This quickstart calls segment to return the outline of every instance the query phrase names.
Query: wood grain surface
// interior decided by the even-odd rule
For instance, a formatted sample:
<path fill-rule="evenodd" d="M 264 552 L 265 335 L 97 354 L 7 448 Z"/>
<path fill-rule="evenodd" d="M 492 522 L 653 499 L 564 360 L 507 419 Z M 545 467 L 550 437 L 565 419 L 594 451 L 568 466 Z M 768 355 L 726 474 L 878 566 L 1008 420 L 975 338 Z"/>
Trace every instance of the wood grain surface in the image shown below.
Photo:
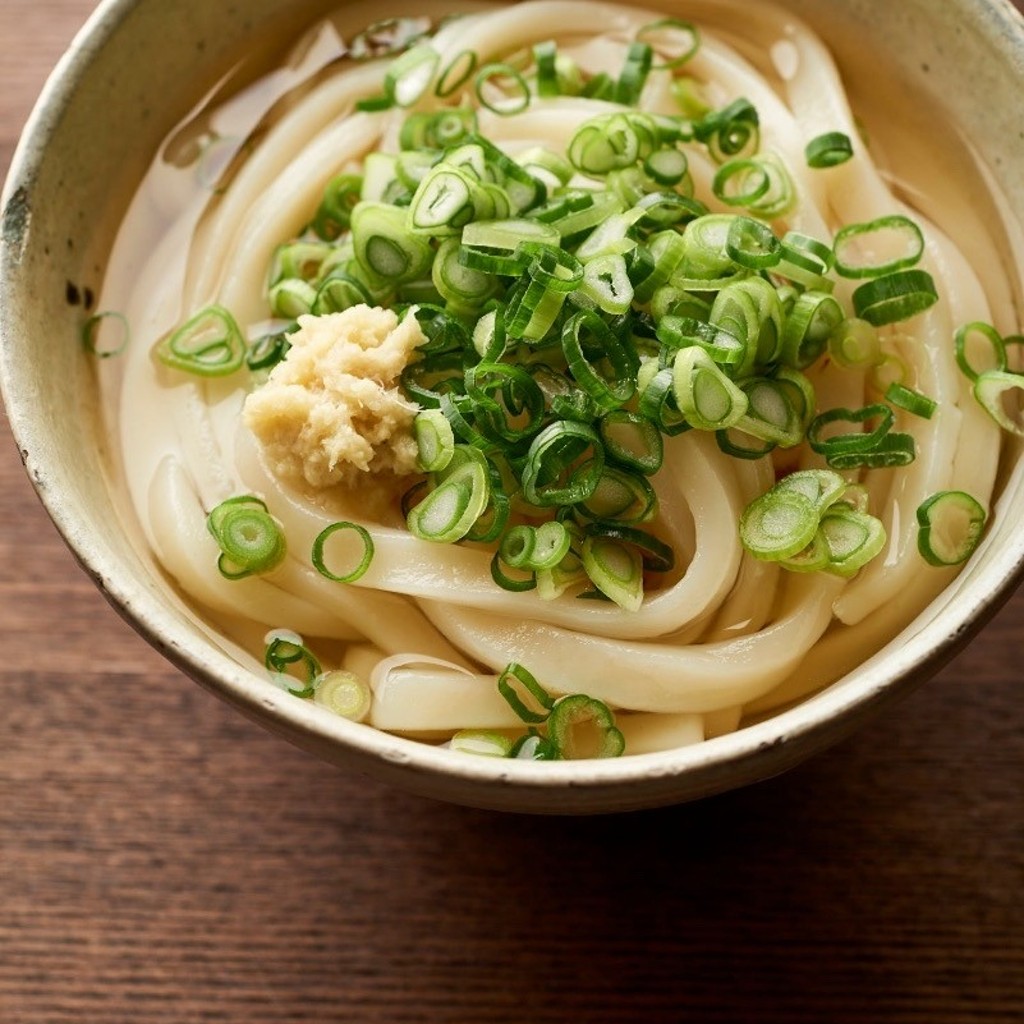
<path fill-rule="evenodd" d="M 1024 594 L 1019 594 L 963 656 L 876 726 L 781 778 L 700 804 L 618 818 L 556 820 L 503 816 L 431 803 L 324 766 L 246 721 L 170 668 L 114 614 L 75 565 L 31 493 L 6 429 L 0 447 L 0 707 L 0 1023 L 5 1024 L 155 1024 L 159 1022 L 416 1022 L 466 1024 L 493 1022 L 816 1022 L 939 1024 L 1024 1021 L 1024 716 L 1021 679 Z M 17 135 L 49 68 L 92 8 L 91 0 L 0 0 L 0 170 L 6 170 Z"/>

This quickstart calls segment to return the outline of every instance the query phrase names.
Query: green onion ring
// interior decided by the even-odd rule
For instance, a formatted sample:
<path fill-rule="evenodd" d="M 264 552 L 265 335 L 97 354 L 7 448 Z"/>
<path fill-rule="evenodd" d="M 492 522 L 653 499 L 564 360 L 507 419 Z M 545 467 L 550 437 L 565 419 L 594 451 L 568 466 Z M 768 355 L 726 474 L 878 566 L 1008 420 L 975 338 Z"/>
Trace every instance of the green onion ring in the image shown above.
<path fill-rule="evenodd" d="M 366 573 L 373 559 L 375 550 L 374 543 L 370 534 L 364 526 L 348 521 L 341 521 L 332 524 L 326 528 L 316 537 L 312 549 L 312 564 L 319 574 L 329 580 L 340 583 L 355 583 Z M 342 575 L 336 574 L 327 568 L 324 560 L 325 546 L 329 538 L 339 531 L 354 531 L 362 541 L 363 549 L 361 557 L 354 569 Z"/>

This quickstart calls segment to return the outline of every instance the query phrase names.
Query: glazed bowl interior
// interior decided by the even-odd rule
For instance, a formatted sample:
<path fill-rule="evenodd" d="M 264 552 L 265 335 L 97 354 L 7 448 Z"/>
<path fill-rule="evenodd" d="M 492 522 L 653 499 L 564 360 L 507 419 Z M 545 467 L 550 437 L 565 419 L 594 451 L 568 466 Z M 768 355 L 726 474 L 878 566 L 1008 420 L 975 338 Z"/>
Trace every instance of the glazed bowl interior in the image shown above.
<path fill-rule="evenodd" d="M 981 547 L 952 585 L 896 639 L 852 673 L 800 705 L 733 734 L 680 750 L 605 762 L 537 764 L 462 757 L 327 716 L 241 668 L 176 596 L 142 546 L 128 506 L 111 485 L 110 454 L 100 426 L 92 367 L 81 349 L 81 326 L 101 285 L 107 255 L 135 184 L 170 128 L 250 49 L 252 40 L 287 37 L 334 5 L 315 0 L 250 0 L 241 6 L 203 0 L 113 0 L 103 3 L 52 77 L 26 131 L 5 189 L 2 234 L 2 380 L 9 418 L 31 480 L 76 557 L 126 619 L 182 669 L 245 713 L 327 760 L 384 778 L 415 792 L 478 806 L 548 813 L 588 813 L 654 806 L 703 796 L 775 774 L 848 733 L 949 659 L 1009 595 L 1024 565 L 1024 536 L 1017 527 L 1024 505 L 1023 475 L 1007 461 L 991 526 Z M 877 53 L 881 64 L 898 66 L 912 87 L 930 94 L 983 158 L 1016 220 L 1024 220 L 1024 133 L 1019 130 L 1018 98 L 1024 85 L 1024 24 L 1008 2 L 908 0 L 790 0 L 786 5 L 810 22 L 833 48 L 844 72 L 861 52 Z M 388 14 L 415 13 L 415 4 L 389 8 Z M 1006 264 L 1021 264 L 1012 238 Z M 381 15 L 367 4 L 367 22 Z"/>

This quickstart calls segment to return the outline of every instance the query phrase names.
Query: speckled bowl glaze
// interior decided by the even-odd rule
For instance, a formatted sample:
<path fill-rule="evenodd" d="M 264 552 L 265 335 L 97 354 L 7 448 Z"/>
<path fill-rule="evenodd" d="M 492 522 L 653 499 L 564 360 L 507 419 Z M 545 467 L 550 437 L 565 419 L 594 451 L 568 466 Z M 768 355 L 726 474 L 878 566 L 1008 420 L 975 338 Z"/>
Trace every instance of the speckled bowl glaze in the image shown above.
<path fill-rule="evenodd" d="M 702 797 L 779 773 L 848 734 L 949 660 L 1010 594 L 1024 570 L 1024 472 L 1009 472 L 985 542 L 952 586 L 886 649 L 820 694 L 771 719 L 728 736 L 676 751 L 603 762 L 524 763 L 459 756 L 328 717 L 241 669 L 179 610 L 161 578 L 132 545 L 110 490 L 91 370 L 80 343 L 83 307 L 98 290 L 109 248 L 131 191 L 163 136 L 260 32 L 292 32 L 329 6 L 321 0 L 177 0 L 109 0 L 101 5 L 51 77 L 26 130 L 3 194 L 0 376 L 11 424 L 29 476 L 61 534 L 103 593 L 137 630 L 185 672 L 246 714 L 329 762 L 362 771 L 423 795 L 488 808 L 545 813 L 583 814 L 645 808 Z M 934 94 L 982 153 L 1019 220 L 1024 220 L 1024 133 L 1020 129 L 1019 97 L 1024 91 L 1024 21 L 1005 0 L 787 0 L 840 52 L 852 37 L 865 53 L 869 44 L 897 61 L 909 82 Z"/>

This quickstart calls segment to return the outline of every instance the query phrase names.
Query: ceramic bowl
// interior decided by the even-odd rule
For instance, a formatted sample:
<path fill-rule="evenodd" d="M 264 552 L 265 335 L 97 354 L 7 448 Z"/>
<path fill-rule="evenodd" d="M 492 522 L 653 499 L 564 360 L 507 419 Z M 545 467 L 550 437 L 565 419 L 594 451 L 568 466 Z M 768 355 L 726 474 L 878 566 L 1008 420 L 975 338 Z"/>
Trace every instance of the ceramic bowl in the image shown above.
<path fill-rule="evenodd" d="M 3 313 L 0 373 L 9 416 L 29 476 L 61 534 L 102 592 L 139 632 L 186 673 L 252 718 L 327 761 L 375 776 L 420 794 L 488 808 L 548 813 L 592 813 L 650 807 L 702 797 L 776 774 L 845 736 L 946 663 L 1010 594 L 1024 568 L 1024 474 L 1009 470 L 994 522 L 984 545 L 948 590 L 879 655 L 824 691 L 782 714 L 728 736 L 671 752 L 600 762 L 524 763 L 458 756 L 328 717 L 243 670 L 184 615 L 151 563 L 141 557 L 122 524 L 125 513 L 108 486 L 93 378 L 81 345 L 82 303 L 98 290 L 107 253 L 131 190 L 166 132 L 260 34 L 301 25 L 328 5 L 314 0 L 249 0 L 241 5 L 209 0 L 110 0 L 101 4 L 49 81 L 23 137 L 3 195 L 0 302 Z M 1019 98 L 1024 90 L 1024 22 L 1006 0 L 789 0 L 789 6 L 812 23 L 842 57 L 851 45 L 876 47 L 898 62 L 909 82 L 935 96 L 982 154 L 1019 220 L 1024 221 L 1024 135 L 1019 126 Z"/>

